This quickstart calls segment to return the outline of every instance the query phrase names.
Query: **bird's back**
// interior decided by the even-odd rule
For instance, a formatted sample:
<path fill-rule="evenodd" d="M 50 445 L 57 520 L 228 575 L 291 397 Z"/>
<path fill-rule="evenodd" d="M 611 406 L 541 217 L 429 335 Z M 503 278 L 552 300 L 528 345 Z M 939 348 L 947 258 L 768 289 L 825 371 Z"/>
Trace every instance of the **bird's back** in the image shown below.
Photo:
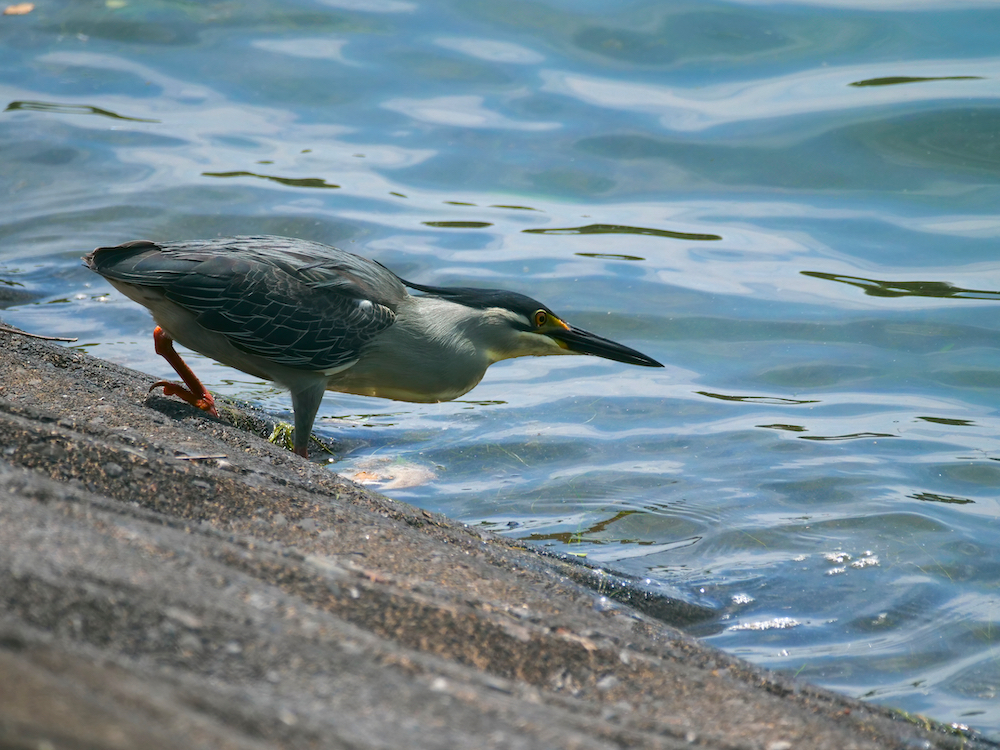
<path fill-rule="evenodd" d="M 107 278 L 141 286 L 167 286 L 193 273 L 204 272 L 197 268 L 207 261 L 216 261 L 210 272 L 218 277 L 243 275 L 258 265 L 258 272 L 272 268 L 317 286 L 338 289 L 348 295 L 367 298 L 390 306 L 405 294 L 403 285 L 394 274 L 379 263 L 333 247 L 310 241 L 272 236 L 242 236 L 207 240 L 167 242 L 133 241 L 118 246 L 98 248 L 84 257 L 87 266 Z"/>
<path fill-rule="evenodd" d="M 264 236 L 227 238 L 202 241 L 155 243 L 141 240 L 114 247 L 99 248 L 83 258 L 88 266 L 157 314 L 148 301 L 154 297 L 187 312 L 198 327 L 225 336 L 236 348 L 288 368 L 323 370 L 341 367 L 357 358 L 361 347 L 394 322 L 396 307 L 407 295 L 401 280 L 377 262 L 316 242 Z M 176 339 L 185 344 L 185 331 L 174 331 Z M 144 296 L 129 291 L 147 290 Z"/>

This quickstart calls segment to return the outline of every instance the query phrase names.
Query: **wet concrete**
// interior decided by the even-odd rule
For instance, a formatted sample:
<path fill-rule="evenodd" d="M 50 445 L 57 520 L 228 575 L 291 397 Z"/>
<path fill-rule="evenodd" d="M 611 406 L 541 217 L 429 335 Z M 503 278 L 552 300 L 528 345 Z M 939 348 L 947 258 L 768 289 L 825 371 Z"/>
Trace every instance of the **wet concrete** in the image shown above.
<path fill-rule="evenodd" d="M 634 591 L 625 583 L 520 548 L 514 544 L 368 491 L 261 439 L 266 419 L 226 406 L 219 421 L 176 401 L 146 394 L 153 379 L 61 346 L 0 330 L 0 733 L 0 748 L 746 748 L 755 750 L 998 747 L 980 739 L 772 674 L 704 646 L 666 623 L 701 619 L 699 608 Z"/>

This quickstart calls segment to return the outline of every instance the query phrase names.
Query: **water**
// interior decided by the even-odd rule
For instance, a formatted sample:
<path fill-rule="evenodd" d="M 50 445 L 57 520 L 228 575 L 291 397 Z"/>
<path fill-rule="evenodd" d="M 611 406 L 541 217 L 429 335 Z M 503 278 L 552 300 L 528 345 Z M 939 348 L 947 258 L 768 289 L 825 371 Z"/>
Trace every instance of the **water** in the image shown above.
<path fill-rule="evenodd" d="M 79 265 L 81 253 L 134 238 L 178 239 L 258 232 L 298 236 L 364 252 L 419 283 L 502 286 L 536 296 L 577 325 L 629 344 L 668 364 L 656 371 L 586 358 L 516 360 L 491 368 L 483 384 L 458 402 L 425 406 L 330 395 L 317 426 L 342 441 L 345 453 L 330 469 L 379 486 L 396 498 L 652 580 L 719 609 L 719 619 L 702 633 L 710 644 L 840 691 L 1000 734 L 998 638 L 1000 494 L 998 191 L 1000 176 L 999 4 L 984 2 L 657 2 L 352 0 L 181 4 L 143 0 L 43 3 L 30 14 L 0 20 L 0 192 L 0 293 L 5 321 L 37 332 L 76 337 L 87 351 L 164 378 L 173 374 L 152 352 L 149 316 Z M 197 356 L 190 358 L 211 389 L 288 411 L 287 396 Z"/>

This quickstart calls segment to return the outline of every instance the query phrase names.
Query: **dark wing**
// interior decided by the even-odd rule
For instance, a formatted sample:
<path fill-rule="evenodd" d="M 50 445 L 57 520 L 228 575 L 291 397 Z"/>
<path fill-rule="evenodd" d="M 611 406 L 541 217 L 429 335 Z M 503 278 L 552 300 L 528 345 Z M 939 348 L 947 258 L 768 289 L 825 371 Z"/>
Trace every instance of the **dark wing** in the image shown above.
<path fill-rule="evenodd" d="M 317 243 L 273 237 L 239 237 L 199 242 L 155 243 L 141 241 L 97 250 L 85 257 L 86 264 L 101 275 L 127 284 L 158 288 L 168 300 L 196 315 L 199 325 L 226 336 L 237 348 L 291 368 L 325 371 L 355 362 L 362 347 L 394 322 L 396 305 L 407 293 L 397 277 L 378 263 Z"/>

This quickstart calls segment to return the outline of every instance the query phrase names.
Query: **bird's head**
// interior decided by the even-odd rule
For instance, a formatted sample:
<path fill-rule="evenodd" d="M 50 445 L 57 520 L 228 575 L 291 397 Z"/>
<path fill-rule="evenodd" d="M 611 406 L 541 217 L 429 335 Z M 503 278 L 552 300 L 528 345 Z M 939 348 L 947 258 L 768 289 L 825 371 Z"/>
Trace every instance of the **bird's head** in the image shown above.
<path fill-rule="evenodd" d="M 468 308 L 471 312 L 467 317 L 466 332 L 477 348 L 493 362 L 514 357 L 583 354 L 640 366 L 663 367 L 661 363 L 631 348 L 568 324 L 541 302 L 521 294 L 506 291 L 474 288 L 451 288 L 433 287 L 404 282 L 407 286 Z"/>

